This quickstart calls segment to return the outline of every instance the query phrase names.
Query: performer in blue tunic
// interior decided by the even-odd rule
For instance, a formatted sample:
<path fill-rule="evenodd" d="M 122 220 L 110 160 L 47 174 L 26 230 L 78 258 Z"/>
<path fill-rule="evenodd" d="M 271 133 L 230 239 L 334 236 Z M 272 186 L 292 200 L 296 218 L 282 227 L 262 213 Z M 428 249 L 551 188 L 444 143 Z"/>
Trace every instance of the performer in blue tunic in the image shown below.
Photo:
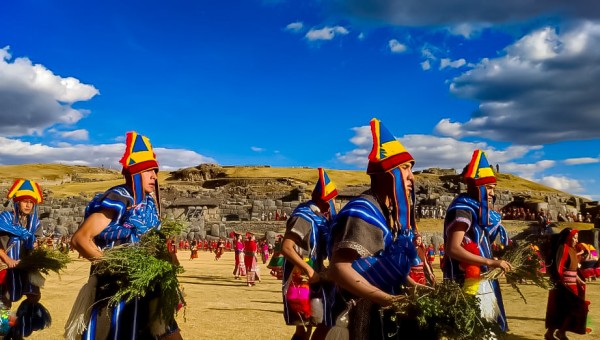
<path fill-rule="evenodd" d="M 492 281 L 475 278 L 465 279 L 465 266 L 470 265 L 479 265 L 481 273 L 488 271 L 490 267 L 499 267 L 506 271 L 511 270 L 511 264 L 503 260 L 496 260 L 492 258 L 491 244 L 499 237 L 502 244 L 507 245 L 509 241 L 504 228 L 501 224 L 501 215 L 492 209 L 495 196 L 496 179 L 483 151 L 475 150 L 470 162 L 463 172 L 463 179 L 467 186 L 468 192 L 461 194 L 449 205 L 444 224 L 444 241 L 446 253 L 445 262 L 443 266 L 444 278 L 456 281 L 463 285 L 466 292 L 470 292 L 479 296 L 482 316 L 490 320 L 495 320 L 504 332 L 508 329 L 500 288 L 497 279 Z"/>
<path fill-rule="evenodd" d="M 328 327 L 332 326 L 331 313 L 333 286 L 330 282 L 320 282 L 320 273 L 325 269 L 323 262 L 327 258 L 326 249 L 330 226 L 330 221 L 335 214 L 335 206 L 334 199 L 337 195 L 337 189 L 323 168 L 319 168 L 319 179 L 313 191 L 311 200 L 301 204 L 294 210 L 287 221 L 281 253 L 286 257 L 283 266 L 283 287 L 284 317 L 287 325 L 296 325 L 296 331 L 292 338 L 298 340 L 311 338 L 312 325 L 317 327 L 312 339 L 322 339 L 327 331 Z M 300 276 L 308 279 L 304 288 L 309 291 L 308 300 L 292 305 L 285 293 L 290 285 L 299 284 Z"/>
<path fill-rule="evenodd" d="M 43 280 L 38 274 L 34 278 L 30 272 L 15 268 L 21 259 L 25 257 L 37 246 L 36 239 L 43 235 L 38 216 L 37 205 L 43 202 L 42 190 L 37 182 L 25 179 L 17 179 L 8 192 L 7 198 L 13 201 L 13 211 L 5 211 L 0 214 L 0 258 L 7 269 L 0 271 L 2 293 L 1 302 L 9 310 L 13 302 L 19 301 L 25 294 L 26 298 L 21 304 L 17 312 L 17 323 L 9 332 L 6 338 L 15 339 L 30 335 L 32 331 L 42 329 L 50 325 L 50 316 L 46 309 L 38 303 L 41 297 L 39 286 L 44 284 L 31 279 L 38 277 Z"/>
<path fill-rule="evenodd" d="M 415 198 L 413 190 L 414 178 L 412 171 L 414 159 L 399 141 L 376 119 L 372 119 L 370 124 L 373 140 L 373 147 L 369 157 L 367 172 L 371 178 L 371 189 L 347 203 L 337 216 L 332 226 L 330 246 L 331 260 L 331 276 L 338 286 L 333 311 L 337 321 L 329 334 L 335 338 L 364 339 L 385 339 L 415 336 L 406 332 L 407 324 L 400 324 L 395 316 L 383 311 L 380 307 L 389 306 L 392 302 L 393 296 L 400 293 L 401 286 L 407 284 L 416 284 L 408 275 L 418 256 L 412 241 L 416 228 L 414 217 Z"/>
<path fill-rule="evenodd" d="M 91 261 L 100 260 L 103 255 L 103 250 L 120 244 L 138 242 L 141 236 L 151 230 L 160 228 L 160 222 L 158 176 L 158 164 L 149 139 L 134 132 L 128 132 L 125 153 L 120 162 L 123 167 L 122 171 L 126 183 L 112 188 L 94 198 L 87 206 L 84 221 L 72 238 L 73 247 L 83 256 Z M 88 285 L 97 287 L 93 307 L 82 339 L 181 339 L 178 327 L 175 321 L 166 324 L 161 320 L 152 319 L 150 314 L 156 311 L 151 306 L 153 301 L 161 292 L 150 292 L 143 298 L 135 298 L 129 302 L 122 301 L 113 308 L 107 307 L 107 298 L 113 295 L 117 288 L 116 277 L 108 275 L 90 279 Z M 69 337 L 76 336 L 71 330 L 68 323 L 65 336 Z M 106 307 L 109 309 L 108 318 L 104 320 Z"/>

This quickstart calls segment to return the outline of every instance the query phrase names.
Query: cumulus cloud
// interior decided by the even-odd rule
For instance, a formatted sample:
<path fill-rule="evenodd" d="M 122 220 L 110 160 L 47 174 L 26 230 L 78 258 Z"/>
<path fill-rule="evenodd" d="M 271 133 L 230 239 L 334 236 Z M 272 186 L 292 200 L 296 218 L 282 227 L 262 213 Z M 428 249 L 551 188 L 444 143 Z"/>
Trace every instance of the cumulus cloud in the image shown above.
<path fill-rule="evenodd" d="M 390 41 L 389 39 L 388 46 L 389 48 L 392 53 L 403 53 L 407 51 L 407 46 L 401 43 L 397 40 L 395 39 L 391 39 Z"/>
<path fill-rule="evenodd" d="M 580 158 L 570 158 L 563 161 L 564 164 L 571 165 L 576 165 L 589 164 L 598 163 L 600 162 L 600 158 L 586 157 L 582 157 Z"/>
<path fill-rule="evenodd" d="M 353 16 L 404 26 L 446 25 L 451 26 L 462 23 L 477 23 L 486 24 L 511 22 L 546 15 L 560 14 L 578 18 L 590 18 L 595 19 L 600 18 L 600 8 L 595 0 L 565 1 L 557 0 L 535 1 L 509 0 L 500 1 L 456 0 L 455 1 L 437 0 L 335 0 L 335 2 L 341 10 Z M 461 28 L 466 34 L 467 28 Z"/>
<path fill-rule="evenodd" d="M 420 64 L 422 69 L 426 71 L 430 69 L 431 69 L 431 65 L 429 60 L 426 60 L 424 61 Z"/>
<path fill-rule="evenodd" d="M 66 131 L 60 132 L 60 136 L 66 139 L 75 140 L 88 140 L 89 138 L 89 134 L 87 130 L 83 129 L 77 129 L 79 130 Z"/>
<path fill-rule="evenodd" d="M 453 35 L 458 35 L 463 37 L 466 39 L 471 39 L 479 36 L 482 30 L 490 26 L 485 24 L 468 23 L 464 22 L 465 23 L 461 23 L 448 27 L 447 30 Z"/>
<path fill-rule="evenodd" d="M 595 139 L 600 137 L 600 98 L 597 94 L 597 81 L 600 77 L 600 27 L 600 23 L 582 22 L 566 28 L 558 34 L 555 28 L 547 27 L 532 32 L 505 49 L 505 55 L 494 59 L 484 59 L 471 70 L 452 80 L 450 91 L 457 96 L 481 102 L 479 107 L 470 120 L 463 122 L 453 122 L 445 118 L 437 124 L 435 131 L 441 135 L 459 138 L 466 136 L 484 136 L 491 139 L 523 144 L 541 144 L 569 140 Z"/>
<path fill-rule="evenodd" d="M 298 32 L 302 31 L 302 30 L 304 26 L 302 22 L 295 22 L 287 25 L 285 29 L 294 33 L 298 33 Z"/>
<path fill-rule="evenodd" d="M 314 29 L 316 28 L 311 29 L 306 33 L 305 38 L 310 41 L 314 41 L 325 40 L 327 41 L 332 39 L 339 35 L 346 35 L 350 33 L 346 28 L 342 26 L 338 26 L 330 27 L 327 26 L 320 29 Z"/>
<path fill-rule="evenodd" d="M 561 191 L 572 193 L 579 193 L 584 191 L 582 184 L 578 180 L 570 178 L 563 176 L 545 176 L 540 179 L 541 183 L 548 186 Z"/>
<path fill-rule="evenodd" d="M 261 152 L 265 151 L 265 149 L 260 147 L 252 146 L 251 145 L 251 150 L 255 152 Z"/>
<path fill-rule="evenodd" d="M 8 46 L 0 50 L 0 136 L 18 136 L 34 134 L 40 134 L 45 129 L 57 124 L 75 124 L 88 113 L 84 110 L 74 109 L 70 106 L 76 102 L 89 100 L 100 92 L 93 86 L 81 83 L 78 79 L 71 77 L 63 77 L 56 75 L 41 64 L 34 64 L 27 58 L 17 58 L 13 60 Z"/>
<path fill-rule="evenodd" d="M 57 163 L 73 165 L 97 166 L 104 165 L 105 167 L 120 168 L 118 161 L 121 157 L 125 147 L 124 143 L 90 145 L 61 143 L 57 146 L 51 146 L 39 143 L 32 143 L 10 138 L 0 137 L 0 164 L 49 163 Z M 172 170 L 204 163 L 217 163 L 213 158 L 207 157 L 190 150 L 180 149 L 171 149 L 156 147 L 154 149 L 162 170 Z"/>
<path fill-rule="evenodd" d="M 461 58 L 453 61 L 448 58 L 444 58 L 440 60 L 440 65 L 439 69 L 443 69 L 447 67 L 454 68 L 459 68 L 465 65 L 466 65 L 466 63 L 465 59 Z"/>
<path fill-rule="evenodd" d="M 537 162 L 525 164 L 510 162 L 502 165 L 502 170 L 501 171 L 515 174 L 528 180 L 537 181 L 536 178 L 537 174 L 556 165 L 556 161 L 550 160 L 542 160 Z"/>
<path fill-rule="evenodd" d="M 460 172 L 470 160 L 474 149 L 481 149 L 485 151 L 491 164 L 501 164 L 501 168 L 506 169 L 504 165 L 513 160 L 521 158 L 532 151 L 541 149 L 541 146 L 510 146 L 501 150 L 490 146 L 484 142 L 466 142 L 447 137 L 440 137 L 429 135 L 413 134 L 415 135 L 406 135 L 398 139 L 416 160 L 415 169 L 419 170 L 433 167 L 448 168 L 453 168 Z M 367 158 L 372 146 L 370 126 L 353 127 L 354 136 L 349 141 L 356 146 L 352 151 L 336 154 L 337 160 L 365 169 L 368 162 Z M 525 168 L 512 165 L 516 175 L 535 173 Z M 551 161 L 540 161 L 537 167 L 540 171 L 551 166 Z"/>

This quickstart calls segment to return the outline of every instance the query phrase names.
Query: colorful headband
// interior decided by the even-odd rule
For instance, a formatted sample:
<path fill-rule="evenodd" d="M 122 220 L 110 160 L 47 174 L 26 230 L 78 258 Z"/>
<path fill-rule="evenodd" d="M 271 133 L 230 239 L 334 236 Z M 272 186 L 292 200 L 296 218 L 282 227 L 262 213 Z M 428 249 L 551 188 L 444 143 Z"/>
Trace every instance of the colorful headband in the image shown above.
<path fill-rule="evenodd" d="M 38 183 L 31 180 L 21 179 L 17 179 L 13 184 L 9 190 L 7 196 L 8 200 L 12 198 L 14 202 L 23 200 L 28 199 L 32 200 L 34 203 L 39 204 L 43 202 L 43 197 L 41 188 Z"/>
<path fill-rule="evenodd" d="M 404 147 L 381 123 L 378 119 L 373 118 L 370 123 L 373 140 L 373 144 L 372 149 L 368 157 L 369 161 L 367 169 L 367 174 L 371 174 L 387 172 L 401 164 L 409 162 L 414 163 L 414 158 L 408 153 Z"/>

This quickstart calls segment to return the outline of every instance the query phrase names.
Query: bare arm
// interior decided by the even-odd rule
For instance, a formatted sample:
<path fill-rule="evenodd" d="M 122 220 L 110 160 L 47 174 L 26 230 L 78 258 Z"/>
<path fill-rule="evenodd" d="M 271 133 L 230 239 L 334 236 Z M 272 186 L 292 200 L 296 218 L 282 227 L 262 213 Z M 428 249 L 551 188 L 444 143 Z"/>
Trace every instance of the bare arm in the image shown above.
<path fill-rule="evenodd" d="M 94 213 L 84 220 L 82 224 L 72 237 L 71 244 L 82 256 L 89 260 L 93 260 L 102 257 L 103 254 L 96 245 L 93 238 L 98 235 L 105 228 L 109 225 L 114 215 L 113 211 L 107 209 Z"/>
<path fill-rule="evenodd" d="M 393 296 L 386 293 L 369 283 L 368 281 L 352 268 L 352 262 L 359 257 L 355 251 L 348 249 L 340 249 L 333 254 L 333 256 L 330 267 L 330 274 L 334 281 L 347 291 L 359 297 L 365 298 L 381 306 L 387 306 L 391 304 Z"/>
<path fill-rule="evenodd" d="M 301 258 L 294 248 L 295 244 L 299 243 L 298 237 L 293 237 L 297 239 L 295 240 L 291 238 L 285 238 L 282 244 L 281 252 L 287 260 L 291 262 L 296 266 L 302 269 L 302 270 L 309 278 L 309 282 L 312 283 L 317 282 L 319 279 L 318 273 L 317 275 L 312 267 Z"/>
<path fill-rule="evenodd" d="M 449 232 L 448 236 L 446 250 L 446 254 L 457 261 L 478 265 L 484 265 L 490 267 L 497 267 L 502 269 L 505 271 L 509 271 L 513 268 L 508 261 L 490 259 L 477 255 L 473 254 L 462 247 L 461 243 L 462 243 L 465 233 L 468 228 L 468 224 L 461 222 L 457 222 Z"/>

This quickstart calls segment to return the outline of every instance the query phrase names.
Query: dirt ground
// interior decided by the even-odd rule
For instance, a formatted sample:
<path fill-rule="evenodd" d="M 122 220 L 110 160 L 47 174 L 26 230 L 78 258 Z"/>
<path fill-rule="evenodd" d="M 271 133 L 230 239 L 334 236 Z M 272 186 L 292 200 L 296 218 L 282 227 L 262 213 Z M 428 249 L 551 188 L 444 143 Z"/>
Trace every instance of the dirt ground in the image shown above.
<path fill-rule="evenodd" d="M 231 252 L 225 254 L 220 261 L 215 261 L 213 254 L 201 251 L 198 259 L 189 260 L 189 251 L 180 251 L 178 256 L 186 271 L 180 277 L 188 304 L 185 313 L 180 312 L 177 318 L 184 339 L 290 339 L 293 332 L 292 328 L 285 325 L 282 317 L 281 290 L 280 281 L 269 275 L 266 265 L 261 264 L 262 281 L 253 287 L 246 287 L 245 281 L 235 280 L 231 274 L 233 267 L 233 256 Z M 50 328 L 34 333 L 29 339 L 62 339 L 64 324 L 80 287 L 86 282 L 89 268 L 87 261 L 78 258 L 73 254 L 74 261 L 60 277 L 50 274 L 42 291 L 42 303 L 50 310 L 54 322 Z M 539 288 L 525 285 L 522 289 L 528 300 L 528 305 L 508 286 L 502 285 L 510 329 L 508 339 L 543 339 L 547 292 Z M 591 302 L 590 319 L 595 332 L 586 336 L 573 335 L 569 334 L 571 339 L 594 339 L 600 331 L 600 281 L 588 283 L 588 298 Z M 439 270 L 438 260 L 433 266 Z"/>

